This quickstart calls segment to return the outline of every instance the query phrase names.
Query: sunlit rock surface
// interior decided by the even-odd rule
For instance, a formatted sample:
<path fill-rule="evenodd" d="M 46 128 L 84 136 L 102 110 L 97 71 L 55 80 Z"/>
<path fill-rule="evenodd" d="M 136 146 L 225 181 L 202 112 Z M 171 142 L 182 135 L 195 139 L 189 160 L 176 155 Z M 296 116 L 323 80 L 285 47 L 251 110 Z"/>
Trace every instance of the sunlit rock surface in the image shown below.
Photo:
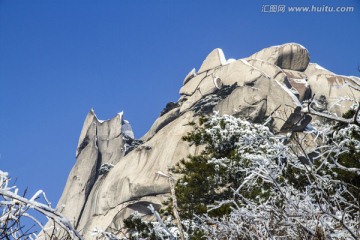
<path fill-rule="evenodd" d="M 136 210 L 145 217 L 151 216 L 147 207 L 150 203 L 158 210 L 161 206 L 162 201 L 167 199 L 170 191 L 167 179 L 156 173 L 160 172 L 167 173 L 169 168 L 190 154 L 196 154 L 201 150 L 183 141 L 181 137 L 193 129 L 190 123 L 196 121 L 199 116 L 217 111 L 221 114 L 229 114 L 247 119 L 253 122 L 262 123 L 272 115 L 271 127 L 276 131 L 289 131 L 289 127 L 283 126 L 290 123 L 289 116 L 300 109 L 303 102 L 310 99 L 314 93 L 316 99 L 321 99 L 322 103 L 321 110 L 340 115 L 348 110 L 354 99 L 359 101 L 360 93 L 350 87 L 359 83 L 359 78 L 339 76 L 310 61 L 309 53 L 302 45 L 291 43 L 279 46 L 266 48 L 245 59 L 227 60 L 222 50 L 218 48 L 213 50 L 205 59 L 197 72 L 194 68 L 185 77 L 178 102 L 168 104 L 146 134 L 139 140 L 134 139 L 130 124 L 124 118 L 122 113 L 118 114 L 112 119 L 104 121 L 99 120 L 92 109 L 85 120 L 76 152 L 76 162 L 71 172 L 58 205 L 64 215 L 68 217 L 86 239 L 92 239 L 90 232 L 96 228 L 105 230 L 118 234 L 123 225 L 123 220 Z"/>

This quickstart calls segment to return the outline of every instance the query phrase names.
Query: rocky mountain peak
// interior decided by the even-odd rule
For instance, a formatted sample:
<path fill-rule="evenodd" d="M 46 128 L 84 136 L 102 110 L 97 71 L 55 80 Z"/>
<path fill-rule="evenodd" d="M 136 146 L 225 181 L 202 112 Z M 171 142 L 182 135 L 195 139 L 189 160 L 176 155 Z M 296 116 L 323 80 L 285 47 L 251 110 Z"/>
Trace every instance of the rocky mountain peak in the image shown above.
<path fill-rule="evenodd" d="M 311 119 L 302 113 L 302 105 L 315 94 L 314 101 L 318 103 L 320 111 L 341 115 L 349 109 L 355 99 L 360 100 L 360 92 L 353 91 L 353 87 L 360 82 L 359 78 L 336 75 L 314 63 L 310 63 L 310 57 L 306 48 L 297 43 L 289 43 L 278 46 L 268 47 L 244 59 L 226 59 L 222 49 L 216 48 L 206 57 L 198 71 L 192 69 L 186 76 L 181 87 L 179 101 L 168 104 L 146 134 L 139 140 L 135 140 L 130 124 L 123 117 L 123 113 L 117 114 L 114 118 L 104 121 L 98 120 L 93 109 L 89 112 L 84 122 L 76 152 L 76 162 L 70 173 L 58 206 L 64 206 L 63 212 L 84 235 L 86 239 L 91 239 L 90 231 L 99 228 L 115 233 L 122 227 L 124 219 L 136 210 L 144 217 L 150 213 L 147 206 L 151 203 L 157 210 L 168 196 L 170 191 L 167 179 L 159 176 L 158 172 L 166 173 L 169 168 L 190 154 L 194 154 L 202 150 L 197 147 L 188 145 L 181 138 L 193 128 L 188 122 L 193 122 L 203 115 L 208 115 L 216 111 L 221 115 L 225 114 L 243 118 L 256 123 L 263 123 L 271 119 L 273 130 L 279 132 L 302 131 L 310 124 Z"/>

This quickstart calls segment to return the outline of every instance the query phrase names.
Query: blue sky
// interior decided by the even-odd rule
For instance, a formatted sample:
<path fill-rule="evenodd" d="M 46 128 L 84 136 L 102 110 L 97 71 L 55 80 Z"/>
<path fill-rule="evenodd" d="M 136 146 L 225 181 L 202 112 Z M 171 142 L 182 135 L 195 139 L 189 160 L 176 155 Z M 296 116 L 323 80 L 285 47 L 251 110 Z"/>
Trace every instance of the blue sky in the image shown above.
<path fill-rule="evenodd" d="M 198 69 L 208 53 L 215 48 L 222 48 L 227 58 L 239 58 L 246 57 L 265 47 L 290 42 L 297 42 L 305 46 L 310 52 L 311 60 L 336 73 L 346 75 L 359 75 L 357 68 L 360 63 L 360 2 L 356 0 L 292 0 L 288 1 L 266 0 L 221 0 L 216 1 L 170 0 L 107 0 L 103 1 L 57 0 L 0 0 L 0 169 L 11 173 L 13 179 L 17 178 L 17 185 L 22 189 L 29 187 L 29 195 L 42 188 L 55 205 L 61 194 L 68 175 L 75 162 L 75 152 L 79 135 L 87 112 L 93 107 L 101 120 L 111 118 L 118 112 L 123 111 L 133 127 L 136 137 L 141 137 L 149 128 L 168 101 L 176 101 L 179 97 L 178 93 L 185 75 L 194 67 Z M 262 5 L 279 5 L 291 6 L 352 6 L 356 10 L 351 13 L 261 13 Z"/>

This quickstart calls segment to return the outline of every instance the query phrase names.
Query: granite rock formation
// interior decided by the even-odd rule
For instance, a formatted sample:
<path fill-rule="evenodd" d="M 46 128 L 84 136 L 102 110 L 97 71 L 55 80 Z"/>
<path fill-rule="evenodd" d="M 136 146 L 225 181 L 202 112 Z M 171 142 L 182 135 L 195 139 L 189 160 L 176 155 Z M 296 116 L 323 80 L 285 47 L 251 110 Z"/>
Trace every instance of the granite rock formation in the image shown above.
<path fill-rule="evenodd" d="M 309 63 L 310 57 L 307 49 L 298 44 L 290 43 L 279 46 L 266 48 L 245 59 L 227 60 L 221 49 L 215 49 L 205 59 L 198 71 L 192 69 L 184 79 L 178 102 L 168 104 L 148 132 L 139 140 L 135 140 L 130 126 L 121 113 L 107 121 L 99 121 L 92 109 L 89 113 L 82 128 L 76 153 L 76 163 L 69 175 L 64 191 L 58 204 L 64 215 L 68 217 L 86 239 L 92 239 L 90 231 L 98 228 L 117 234 L 123 225 L 123 220 L 135 210 L 146 217 L 150 214 L 147 206 L 151 203 L 156 208 L 160 208 L 162 201 L 168 197 L 170 191 L 167 179 L 158 175 L 159 171 L 166 173 L 168 168 L 190 154 L 194 154 L 202 150 L 183 142 L 182 137 L 193 128 L 188 123 L 194 121 L 202 114 L 210 114 L 214 111 L 245 118 L 255 122 L 263 122 L 272 115 L 272 126 L 275 131 L 291 131 L 291 126 L 283 126 L 292 122 L 289 116 L 299 117 L 302 103 L 310 98 L 315 93 L 315 98 L 326 102 L 324 111 L 340 115 L 348 110 L 354 99 L 360 100 L 360 92 L 354 91 L 352 86 L 360 83 L 360 78 L 339 76 L 313 63 Z M 309 119 L 305 119 L 299 129 L 305 127 Z"/>

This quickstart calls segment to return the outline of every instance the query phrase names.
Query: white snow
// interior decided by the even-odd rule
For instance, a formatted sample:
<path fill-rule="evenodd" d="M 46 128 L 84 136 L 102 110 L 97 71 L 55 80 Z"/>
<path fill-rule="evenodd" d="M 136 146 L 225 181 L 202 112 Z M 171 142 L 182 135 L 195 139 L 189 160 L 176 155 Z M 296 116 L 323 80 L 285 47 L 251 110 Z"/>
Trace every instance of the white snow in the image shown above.
<path fill-rule="evenodd" d="M 226 65 L 236 61 L 236 59 L 231 58 L 227 60 L 225 64 L 222 65 Z"/>
<path fill-rule="evenodd" d="M 240 59 L 240 61 L 247 65 L 251 67 L 253 67 L 250 63 L 249 65 L 249 61 L 248 63 L 245 59 Z"/>
<path fill-rule="evenodd" d="M 222 49 L 218 48 L 218 52 L 220 59 L 221 65 L 225 65 L 227 63 L 224 53 Z"/>

